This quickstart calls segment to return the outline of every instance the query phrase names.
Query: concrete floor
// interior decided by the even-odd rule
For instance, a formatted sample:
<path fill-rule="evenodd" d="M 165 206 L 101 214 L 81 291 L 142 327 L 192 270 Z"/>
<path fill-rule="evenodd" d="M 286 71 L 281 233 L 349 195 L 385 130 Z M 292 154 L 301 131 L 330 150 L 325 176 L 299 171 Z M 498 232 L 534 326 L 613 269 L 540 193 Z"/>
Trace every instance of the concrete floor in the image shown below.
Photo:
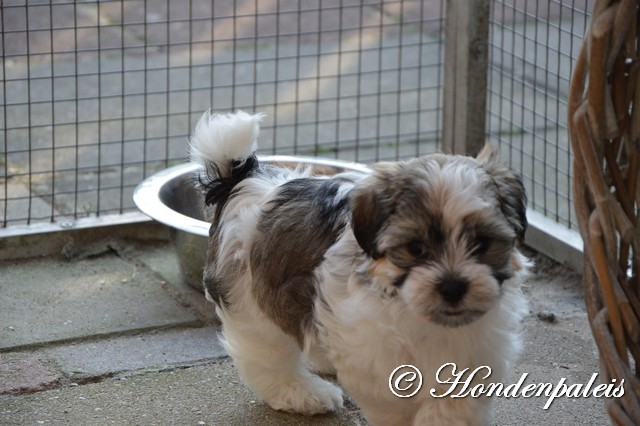
<path fill-rule="evenodd" d="M 348 400 L 343 410 L 338 413 L 310 418 L 273 411 L 241 383 L 230 359 L 218 343 L 212 306 L 198 292 L 181 283 L 175 252 L 169 243 L 138 243 L 119 240 L 106 240 L 72 249 L 73 256 L 65 258 L 61 255 L 0 262 L 0 425 L 47 424 L 99 425 L 106 424 L 256 425 L 305 424 L 347 425 L 366 424 L 355 404 Z M 528 280 L 526 293 L 530 301 L 530 315 L 524 320 L 526 349 L 507 383 L 515 383 L 523 373 L 529 373 L 526 383 L 557 383 L 563 377 L 568 384 L 587 383 L 592 374 L 598 372 L 597 354 L 582 301 L 580 276 L 540 256 L 534 256 L 537 265 Z M 494 398 L 495 425 L 526 424 L 609 424 L 603 401 L 595 398 L 558 398 L 547 411 L 543 409 L 546 397 L 534 398 Z"/>

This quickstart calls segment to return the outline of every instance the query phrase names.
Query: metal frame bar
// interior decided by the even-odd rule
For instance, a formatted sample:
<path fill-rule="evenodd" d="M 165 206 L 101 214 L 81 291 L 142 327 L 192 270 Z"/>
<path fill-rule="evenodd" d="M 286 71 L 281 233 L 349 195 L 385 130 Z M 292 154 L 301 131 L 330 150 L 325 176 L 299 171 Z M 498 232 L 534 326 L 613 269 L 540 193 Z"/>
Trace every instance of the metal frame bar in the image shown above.
<path fill-rule="evenodd" d="M 448 0 L 446 6 L 444 82 L 443 149 L 448 153 L 476 155 L 484 145 L 486 116 L 488 57 L 488 44 L 490 5 L 490 0 L 472 0 L 466 1 Z"/>

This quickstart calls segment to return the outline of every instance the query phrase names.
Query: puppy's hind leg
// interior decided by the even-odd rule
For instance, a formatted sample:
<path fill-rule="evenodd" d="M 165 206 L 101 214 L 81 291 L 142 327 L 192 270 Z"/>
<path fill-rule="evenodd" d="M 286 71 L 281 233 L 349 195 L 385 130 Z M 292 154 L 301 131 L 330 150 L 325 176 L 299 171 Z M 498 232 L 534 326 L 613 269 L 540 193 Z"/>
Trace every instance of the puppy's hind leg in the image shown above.
<path fill-rule="evenodd" d="M 343 406 L 342 393 L 340 388 L 309 372 L 305 367 L 301 351 L 295 340 L 282 331 L 266 317 L 253 313 L 239 312 L 233 313 L 227 310 L 218 309 L 218 314 L 223 323 L 223 334 L 221 340 L 225 348 L 232 358 L 245 384 L 258 392 L 262 399 L 274 409 L 310 415 L 337 410 Z"/>

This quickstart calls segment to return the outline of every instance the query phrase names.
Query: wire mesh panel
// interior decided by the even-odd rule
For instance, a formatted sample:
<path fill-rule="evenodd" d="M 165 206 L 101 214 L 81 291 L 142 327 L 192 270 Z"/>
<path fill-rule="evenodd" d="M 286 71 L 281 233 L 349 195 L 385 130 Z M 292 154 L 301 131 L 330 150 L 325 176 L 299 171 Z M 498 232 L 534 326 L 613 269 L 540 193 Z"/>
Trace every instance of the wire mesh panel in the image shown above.
<path fill-rule="evenodd" d="M 334 157 L 365 162 L 411 157 L 436 150 L 440 134 L 443 0 L 366 1 L 346 0 L 178 0 L 30 1 L 4 0 L 0 9 L 2 64 L 0 71 L 0 222 L 2 228 L 40 222 L 67 222 L 80 218 L 123 213 L 134 210 L 130 193 L 143 178 L 176 162 L 185 161 L 188 136 L 201 113 L 210 107 L 220 111 L 239 109 L 266 112 L 260 152 Z"/>
<path fill-rule="evenodd" d="M 572 67 L 581 45 L 593 2 L 588 0 L 510 0 L 506 1 L 494 0 L 492 6 L 492 15 L 490 33 L 490 59 L 487 128 L 489 138 L 500 146 L 504 160 L 514 169 L 522 173 L 530 200 L 530 207 L 565 226 L 572 227 L 576 225 L 571 190 L 571 176 L 573 160 L 570 150 L 566 120 L 567 96 Z"/>

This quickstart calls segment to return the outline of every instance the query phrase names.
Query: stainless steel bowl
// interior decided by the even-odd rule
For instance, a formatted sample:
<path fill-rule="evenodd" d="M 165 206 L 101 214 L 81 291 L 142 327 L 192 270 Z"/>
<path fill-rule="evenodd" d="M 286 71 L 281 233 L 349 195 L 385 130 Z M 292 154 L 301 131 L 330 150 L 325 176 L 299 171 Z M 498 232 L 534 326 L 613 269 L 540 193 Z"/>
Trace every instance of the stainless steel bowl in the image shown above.
<path fill-rule="evenodd" d="M 178 254 L 181 275 L 184 283 L 202 292 L 201 277 L 206 258 L 208 236 L 210 223 L 205 220 L 205 212 L 202 194 L 194 187 L 193 176 L 200 166 L 190 163 L 185 163 L 161 171 L 151 176 L 139 184 L 134 191 L 133 198 L 138 208 L 153 219 L 170 227 L 172 239 Z M 262 156 L 258 159 L 263 163 L 269 163 L 292 168 L 300 166 L 312 168 L 312 174 L 330 175 L 349 171 L 369 173 L 370 169 L 363 165 L 333 160 L 286 156 Z"/>

